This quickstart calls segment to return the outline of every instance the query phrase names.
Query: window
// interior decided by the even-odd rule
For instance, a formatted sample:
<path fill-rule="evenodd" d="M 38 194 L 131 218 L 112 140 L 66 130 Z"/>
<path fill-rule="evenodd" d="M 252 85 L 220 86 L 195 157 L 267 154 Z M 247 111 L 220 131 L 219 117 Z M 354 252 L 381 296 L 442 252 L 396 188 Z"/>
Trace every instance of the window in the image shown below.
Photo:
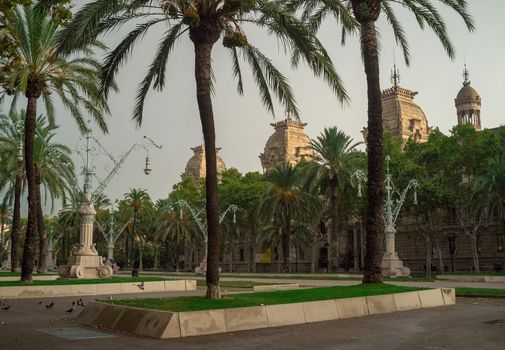
<path fill-rule="evenodd" d="M 244 249 L 242 248 L 241 247 L 239 252 L 240 256 L 240 261 L 244 261 L 245 259 L 244 253 Z"/>
<path fill-rule="evenodd" d="M 301 260 L 305 260 L 305 252 L 303 248 L 300 248 L 299 251 L 299 259 Z"/>

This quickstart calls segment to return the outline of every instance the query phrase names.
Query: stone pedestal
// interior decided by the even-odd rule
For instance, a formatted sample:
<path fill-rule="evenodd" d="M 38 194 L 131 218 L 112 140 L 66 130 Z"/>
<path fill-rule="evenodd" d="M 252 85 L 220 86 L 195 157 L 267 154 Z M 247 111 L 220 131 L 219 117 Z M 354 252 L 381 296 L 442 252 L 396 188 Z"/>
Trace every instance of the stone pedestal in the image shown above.
<path fill-rule="evenodd" d="M 402 260 L 400 260 L 396 251 L 395 250 L 395 229 L 391 227 L 386 227 L 385 237 L 385 241 L 386 251 L 383 257 L 381 265 L 382 269 L 382 275 L 388 277 L 406 277 L 410 276 L 410 269 L 404 266 Z"/>
<path fill-rule="evenodd" d="M 107 260 L 111 261 L 113 260 L 114 250 L 115 246 L 113 245 L 109 245 L 108 248 L 108 253 Z"/>
<path fill-rule="evenodd" d="M 63 265 L 59 267 L 58 272 L 59 276 L 65 278 L 91 279 L 112 277 L 113 272 L 111 267 L 103 263 L 102 258 L 97 252 L 93 242 L 93 225 L 96 212 L 91 201 L 91 195 L 89 192 L 85 194 L 85 200 L 78 211 L 81 217 L 80 234 L 80 244 L 69 259 L 67 265 Z"/>

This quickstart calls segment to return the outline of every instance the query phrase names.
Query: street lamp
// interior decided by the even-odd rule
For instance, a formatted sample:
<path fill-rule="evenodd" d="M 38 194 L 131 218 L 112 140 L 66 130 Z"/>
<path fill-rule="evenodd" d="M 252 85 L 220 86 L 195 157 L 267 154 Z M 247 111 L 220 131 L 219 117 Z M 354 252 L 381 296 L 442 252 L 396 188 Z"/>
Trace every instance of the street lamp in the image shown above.
<path fill-rule="evenodd" d="M 413 189 L 413 204 L 417 205 L 417 189 L 419 185 L 416 179 L 410 179 L 407 185 L 402 191 L 395 187 L 392 178 L 389 166 L 390 158 L 388 154 L 386 157 L 386 172 L 385 187 L 386 193 L 384 218 L 385 228 L 385 253 L 382 262 L 382 275 L 396 277 L 410 276 L 410 269 L 404 266 L 402 261 L 398 257 L 395 247 L 396 222 L 409 190 Z M 352 176 L 358 178 L 358 196 L 361 196 L 361 181 L 368 181 L 365 173 L 358 169 Z"/>

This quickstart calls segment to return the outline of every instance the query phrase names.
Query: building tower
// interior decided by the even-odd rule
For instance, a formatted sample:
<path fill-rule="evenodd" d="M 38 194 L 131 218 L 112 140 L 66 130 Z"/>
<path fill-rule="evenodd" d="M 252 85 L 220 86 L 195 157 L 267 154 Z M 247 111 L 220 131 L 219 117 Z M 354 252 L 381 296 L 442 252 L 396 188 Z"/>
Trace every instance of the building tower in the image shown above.
<path fill-rule="evenodd" d="M 457 111 L 458 125 L 463 124 L 471 124 L 477 130 L 481 131 L 481 118 L 480 114 L 481 106 L 481 99 L 479 95 L 476 90 L 472 87 L 469 78 L 469 73 L 465 63 L 464 73 L 463 74 L 464 79 L 463 86 L 458 93 L 455 100 L 455 104 Z"/>
<path fill-rule="evenodd" d="M 307 124 L 291 118 L 291 114 L 288 110 L 287 118 L 281 121 L 271 124 L 275 130 L 273 134 L 269 138 L 266 143 L 264 150 L 259 156 L 264 173 L 279 164 L 286 163 L 294 165 L 300 161 L 304 157 L 309 158 L 313 156 L 314 152 L 310 147 L 310 138 L 304 133 L 304 128 Z"/>
<path fill-rule="evenodd" d="M 395 63 L 391 76 L 392 87 L 382 91 L 383 126 L 384 130 L 397 137 L 401 137 L 405 141 L 411 138 L 419 142 L 427 142 L 431 129 L 428 124 L 427 118 L 422 110 L 413 100 L 418 93 L 399 86 L 400 78 L 399 72 Z"/>
<path fill-rule="evenodd" d="M 187 163 L 184 173 L 181 174 L 181 178 L 184 179 L 188 177 L 193 177 L 199 183 L 200 179 L 206 177 L 206 168 L 205 149 L 204 145 L 200 145 L 192 148 L 191 149 L 194 153 Z M 218 174 L 226 170 L 226 166 L 223 160 L 217 154 L 217 170 Z M 218 153 L 221 148 L 216 148 L 216 153 Z"/>

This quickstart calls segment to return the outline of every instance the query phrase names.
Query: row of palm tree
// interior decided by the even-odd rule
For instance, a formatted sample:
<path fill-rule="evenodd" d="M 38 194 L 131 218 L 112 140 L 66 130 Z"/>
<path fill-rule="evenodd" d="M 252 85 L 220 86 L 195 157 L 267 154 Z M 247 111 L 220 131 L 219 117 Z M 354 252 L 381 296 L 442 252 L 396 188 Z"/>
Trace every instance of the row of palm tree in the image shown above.
<path fill-rule="evenodd" d="M 124 1 L 96 0 L 82 6 L 60 35 L 57 23 L 48 19 L 44 11 L 20 10 L 9 25 L 18 33 L 19 60 L 6 82 L 6 90 L 25 95 L 28 101 L 25 128 L 25 164 L 29 202 L 29 214 L 21 280 L 30 281 L 33 253 L 36 204 L 36 178 L 33 155 L 37 102 L 40 97 L 45 101 L 48 116 L 55 114 L 50 92 L 55 92 L 72 113 L 82 130 L 86 129 L 80 109 L 81 105 L 95 118 L 102 129 L 107 130 L 102 116 L 107 110 L 105 99 L 111 89 L 115 89 L 114 78 L 136 44 L 154 26 L 164 25 L 168 28 L 160 42 L 156 55 L 139 87 L 133 119 L 142 124 L 145 98 L 151 88 L 162 90 L 165 84 L 166 65 L 177 41 L 184 35 L 188 36 L 195 49 L 195 80 L 197 88 L 197 98 L 206 150 L 207 175 L 206 180 L 206 205 L 208 225 L 207 298 L 219 299 L 219 211 L 215 143 L 214 115 L 212 105 L 212 52 L 218 40 L 223 36 L 223 46 L 231 53 L 233 72 L 238 81 L 238 92 L 243 93 L 242 70 L 240 64 L 240 56 L 250 65 L 265 106 L 273 112 L 273 95 L 298 117 L 298 111 L 293 93 L 286 78 L 273 65 L 270 59 L 249 42 L 242 24 L 254 25 L 279 38 L 290 55 L 294 67 L 303 59 L 315 75 L 326 80 L 341 102 L 347 101 L 348 97 L 326 51 L 314 34 L 327 14 L 335 15 L 342 30 L 342 41 L 350 32 L 359 32 L 362 55 L 367 81 L 368 109 L 368 209 L 366 222 L 368 251 L 363 283 L 382 282 L 380 267 L 384 234 L 382 222 L 384 195 L 384 155 L 380 83 L 379 78 L 379 49 L 376 24 L 382 12 L 390 25 L 408 63 L 409 53 L 405 32 L 394 11 L 394 6 L 399 6 L 413 13 L 421 28 L 428 27 L 434 31 L 451 58 L 455 55 L 443 19 L 434 3 L 444 4 L 461 16 L 471 31 L 473 26 L 465 0 L 293 0 L 289 1 L 263 0 L 164 0 Z M 113 29 L 127 25 L 132 21 L 137 25 L 106 57 L 102 66 L 88 57 L 74 55 L 89 54 L 89 45 L 98 45 L 98 39 Z M 100 80 L 99 89 L 93 82 Z M 295 15 L 301 10 L 301 18 Z"/>

